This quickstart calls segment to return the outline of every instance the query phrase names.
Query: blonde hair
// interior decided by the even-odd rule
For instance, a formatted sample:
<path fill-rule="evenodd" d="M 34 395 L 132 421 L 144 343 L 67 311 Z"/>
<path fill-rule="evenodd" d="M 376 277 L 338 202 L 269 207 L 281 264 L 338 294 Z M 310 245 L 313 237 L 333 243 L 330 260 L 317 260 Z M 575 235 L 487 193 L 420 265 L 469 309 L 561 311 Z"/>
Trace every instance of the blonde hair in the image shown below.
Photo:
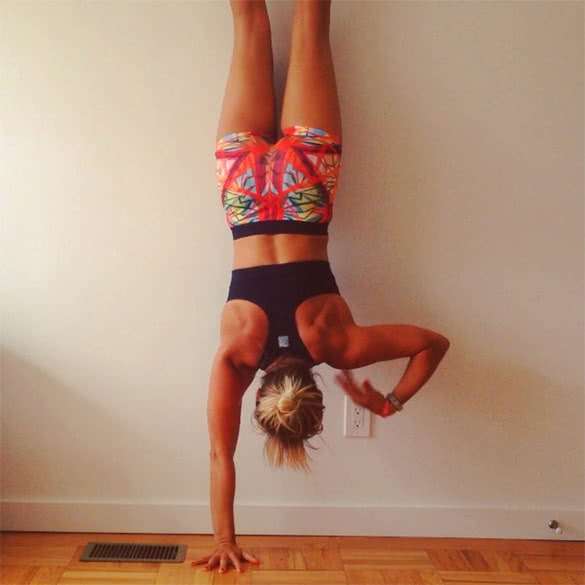
<path fill-rule="evenodd" d="M 253 415 L 261 430 L 268 434 L 264 448 L 264 454 L 271 467 L 280 467 L 286 464 L 295 470 L 310 471 L 308 463 L 309 457 L 304 445 L 316 450 L 307 440 L 323 431 L 322 421 L 324 408 L 322 392 L 316 386 L 310 365 L 306 361 L 291 357 L 280 361 L 276 367 L 270 368 L 263 377 L 259 398 Z"/>

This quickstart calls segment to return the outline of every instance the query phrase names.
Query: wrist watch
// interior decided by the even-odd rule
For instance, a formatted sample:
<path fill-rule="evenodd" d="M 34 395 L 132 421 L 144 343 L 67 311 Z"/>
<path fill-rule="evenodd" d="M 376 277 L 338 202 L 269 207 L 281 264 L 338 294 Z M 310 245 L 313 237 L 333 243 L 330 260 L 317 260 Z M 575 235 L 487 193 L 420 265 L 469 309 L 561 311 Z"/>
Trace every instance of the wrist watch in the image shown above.
<path fill-rule="evenodd" d="M 395 411 L 400 411 L 404 408 L 402 404 L 394 394 L 392 391 L 385 396 L 386 401 L 384 405 L 384 408 L 382 412 L 382 416 L 388 416 L 392 407 L 394 407 Z"/>

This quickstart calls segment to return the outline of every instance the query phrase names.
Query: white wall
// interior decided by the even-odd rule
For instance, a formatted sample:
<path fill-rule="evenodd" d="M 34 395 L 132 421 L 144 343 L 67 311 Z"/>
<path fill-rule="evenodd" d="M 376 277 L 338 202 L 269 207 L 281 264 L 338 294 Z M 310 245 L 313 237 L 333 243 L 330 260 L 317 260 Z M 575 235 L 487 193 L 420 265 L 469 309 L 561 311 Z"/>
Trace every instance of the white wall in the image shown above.
<path fill-rule="evenodd" d="M 335 2 L 332 11 L 332 42 L 344 124 L 344 152 L 329 255 L 341 289 L 359 323 L 410 323 L 442 332 L 451 340 L 451 349 L 430 382 L 393 418 L 372 420 L 373 436 L 367 440 L 342 437 L 343 392 L 335 387 L 332 368 L 320 366 L 327 409 L 311 475 L 268 468 L 262 457 L 263 437 L 252 430 L 253 391 L 245 396 L 237 458 L 236 522 L 239 533 L 371 534 L 548 538 L 582 538 L 584 501 L 583 282 L 584 75 L 583 36 L 584 5 L 580 2 Z M 2 521 L 4 530 L 42 530 L 210 532 L 206 401 L 209 370 L 218 339 L 218 318 L 227 294 L 232 246 L 215 183 L 214 136 L 232 52 L 232 22 L 228 2 L 39 2 L 11 0 L 2 3 L 2 106 L 4 171 L 2 181 Z M 269 0 L 280 108 L 290 43 L 293 3 Z M 380 390 L 389 391 L 406 368 L 407 359 L 363 368 Z M 559 537 L 545 525 L 555 517 L 566 530 Z"/>

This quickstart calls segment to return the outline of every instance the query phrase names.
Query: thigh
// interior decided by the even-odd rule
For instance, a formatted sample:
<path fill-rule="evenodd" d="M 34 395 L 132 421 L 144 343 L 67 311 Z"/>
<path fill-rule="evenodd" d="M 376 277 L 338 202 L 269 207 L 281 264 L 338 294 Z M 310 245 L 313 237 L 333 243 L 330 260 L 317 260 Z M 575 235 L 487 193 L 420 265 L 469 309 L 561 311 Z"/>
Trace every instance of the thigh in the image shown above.
<path fill-rule="evenodd" d="M 276 102 L 273 81 L 273 62 L 270 26 L 267 13 L 258 10 L 254 16 L 238 18 L 234 21 L 234 41 L 232 59 L 216 134 L 216 141 L 230 133 L 245 131 L 251 131 L 258 134 L 276 137 Z"/>
<path fill-rule="evenodd" d="M 247 222 L 250 215 L 256 214 L 266 187 L 266 179 L 267 153 L 273 146 L 268 139 L 250 131 L 242 131 L 229 134 L 219 139 L 216 144 L 215 154 L 216 164 L 216 180 L 228 223 L 231 227 Z"/>
<path fill-rule="evenodd" d="M 329 17 L 330 2 L 309 2 L 297 1 L 295 11 L 291 44 L 291 52 L 282 107 L 281 129 L 296 125 L 303 125 L 319 128 L 341 137 L 342 132 L 341 114 L 331 49 L 329 35 Z"/>
<path fill-rule="evenodd" d="M 293 208 L 298 210 L 300 214 L 304 214 L 304 209 L 310 207 L 316 215 L 325 214 L 324 221 L 331 221 L 332 205 L 336 196 L 341 165 L 342 144 L 340 136 L 327 132 L 320 128 L 296 125 L 283 129 L 284 135 L 277 143 L 277 151 L 282 153 L 285 162 L 273 170 L 272 175 L 274 184 L 282 192 L 287 192 Z M 312 221 L 318 221 L 319 217 L 314 217 Z"/>

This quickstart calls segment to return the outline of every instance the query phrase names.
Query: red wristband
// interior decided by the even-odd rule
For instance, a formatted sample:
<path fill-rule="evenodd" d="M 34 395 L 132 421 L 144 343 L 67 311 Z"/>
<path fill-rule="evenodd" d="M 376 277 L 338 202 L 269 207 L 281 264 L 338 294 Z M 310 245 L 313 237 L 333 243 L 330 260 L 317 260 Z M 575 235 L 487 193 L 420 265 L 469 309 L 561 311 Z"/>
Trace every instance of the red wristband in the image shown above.
<path fill-rule="evenodd" d="M 390 416 L 390 414 L 393 414 L 393 408 L 390 402 L 386 399 L 382 410 L 381 416 L 384 417 Z"/>

